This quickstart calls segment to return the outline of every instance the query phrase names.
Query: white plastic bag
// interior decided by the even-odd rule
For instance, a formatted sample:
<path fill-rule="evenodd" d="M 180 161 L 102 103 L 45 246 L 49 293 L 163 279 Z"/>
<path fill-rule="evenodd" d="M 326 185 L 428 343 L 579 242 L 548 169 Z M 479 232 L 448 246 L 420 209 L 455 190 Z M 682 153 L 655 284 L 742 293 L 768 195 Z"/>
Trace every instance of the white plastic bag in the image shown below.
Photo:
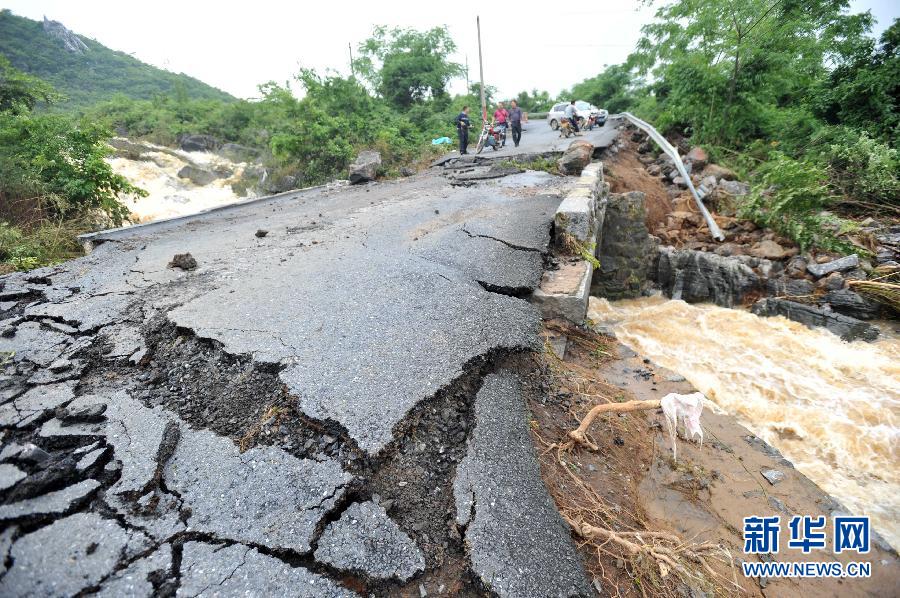
<path fill-rule="evenodd" d="M 704 397 L 702 393 L 697 392 L 686 395 L 671 393 L 661 398 L 661 404 L 672 442 L 673 457 L 677 462 L 677 449 L 676 442 L 678 421 L 680 417 L 685 428 L 685 432 L 689 439 L 693 439 L 695 436 L 699 437 L 699 442 L 702 448 L 703 433 L 700 423 L 700 418 L 703 408 Z"/>

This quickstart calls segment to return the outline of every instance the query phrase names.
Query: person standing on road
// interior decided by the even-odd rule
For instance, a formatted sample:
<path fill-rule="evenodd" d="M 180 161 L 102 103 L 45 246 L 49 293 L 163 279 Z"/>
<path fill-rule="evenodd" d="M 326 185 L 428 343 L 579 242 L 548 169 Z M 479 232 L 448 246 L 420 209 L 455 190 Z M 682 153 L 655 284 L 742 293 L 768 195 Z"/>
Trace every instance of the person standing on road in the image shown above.
<path fill-rule="evenodd" d="M 521 108 L 519 108 L 516 100 L 511 100 L 511 106 L 508 112 L 510 126 L 515 147 L 518 147 L 520 142 L 522 131 L 522 122 L 523 114 Z"/>
<path fill-rule="evenodd" d="M 505 132 L 509 118 L 509 113 L 506 109 L 503 102 L 499 102 L 498 106 L 493 115 L 494 122 L 498 127 L 502 133 L 503 141 L 502 146 L 505 146 Z"/>
<path fill-rule="evenodd" d="M 469 106 L 464 106 L 462 110 L 455 120 L 457 126 L 459 139 L 459 151 L 460 155 L 467 154 L 468 138 L 468 134 L 470 126 L 469 111 Z"/>
<path fill-rule="evenodd" d="M 579 133 L 577 113 L 577 109 L 575 105 L 576 101 L 573 99 L 570 103 L 565 110 L 565 116 L 572 126 L 575 133 Z"/>

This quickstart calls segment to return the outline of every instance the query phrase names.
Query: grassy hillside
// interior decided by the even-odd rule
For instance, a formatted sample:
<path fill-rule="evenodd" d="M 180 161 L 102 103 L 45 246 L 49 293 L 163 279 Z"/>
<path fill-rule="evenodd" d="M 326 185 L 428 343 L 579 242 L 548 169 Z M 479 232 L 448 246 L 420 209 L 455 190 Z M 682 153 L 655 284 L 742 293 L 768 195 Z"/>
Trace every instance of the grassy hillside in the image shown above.
<path fill-rule="evenodd" d="M 64 41 L 46 32 L 43 23 L 15 15 L 4 9 L 0 14 L 0 54 L 5 55 L 16 68 L 49 82 L 68 99 L 59 105 L 64 108 L 84 107 L 110 98 L 118 92 L 134 99 L 150 99 L 159 94 L 184 95 L 192 99 L 209 99 L 230 100 L 235 98 L 188 75 L 172 73 L 146 64 L 125 53 L 112 50 L 88 38 L 76 35 L 75 44 L 80 40 L 84 45 L 83 49 L 67 49 Z"/>

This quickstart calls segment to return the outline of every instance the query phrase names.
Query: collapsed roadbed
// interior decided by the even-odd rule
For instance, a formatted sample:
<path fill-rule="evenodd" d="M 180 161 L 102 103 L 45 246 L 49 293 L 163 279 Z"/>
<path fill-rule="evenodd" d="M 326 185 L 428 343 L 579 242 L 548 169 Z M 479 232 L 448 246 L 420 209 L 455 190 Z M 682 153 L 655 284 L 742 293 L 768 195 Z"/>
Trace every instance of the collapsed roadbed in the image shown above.
<path fill-rule="evenodd" d="M 526 300 L 539 285 L 550 253 L 552 219 L 572 180 L 506 166 L 503 178 L 446 176 L 437 170 L 402 181 L 349 188 L 320 188 L 95 239 L 93 253 L 63 265 L 0 278 L 0 426 L 3 430 L 0 464 L 0 592 L 4 595 L 222 595 L 272 593 L 306 596 L 400 595 L 591 596 L 579 555 L 542 482 L 524 406 L 548 391 L 534 356 L 540 349 L 540 311 Z"/>

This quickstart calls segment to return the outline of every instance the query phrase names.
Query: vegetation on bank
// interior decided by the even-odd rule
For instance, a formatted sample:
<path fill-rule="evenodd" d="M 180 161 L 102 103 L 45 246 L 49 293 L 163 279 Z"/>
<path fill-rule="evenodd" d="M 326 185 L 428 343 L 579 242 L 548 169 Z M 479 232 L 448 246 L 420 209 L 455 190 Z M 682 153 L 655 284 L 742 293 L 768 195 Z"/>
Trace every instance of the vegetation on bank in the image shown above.
<path fill-rule="evenodd" d="M 849 249 L 839 235 L 853 225 L 838 216 L 854 214 L 900 216 L 900 58 L 900 20 L 896 20 L 877 41 L 869 35 L 873 22 L 870 13 L 848 14 L 848 0 L 818 0 L 803 3 L 762 0 L 675 0 L 660 7 L 653 23 L 646 25 L 634 52 L 624 64 L 610 66 L 597 76 L 573 86 L 572 94 L 608 108 L 612 112 L 628 110 L 649 121 L 674 139 L 688 137 L 690 144 L 704 145 L 715 159 L 737 169 L 753 183 L 753 193 L 743 207 L 743 215 L 793 238 L 803 247 Z"/>
<path fill-rule="evenodd" d="M 256 149 L 272 180 L 289 175 L 296 185 L 306 186 L 345 176 L 350 162 L 361 149 L 376 148 L 382 155 L 384 176 L 430 156 L 432 138 L 455 137 L 454 116 L 468 103 L 477 115 L 478 91 L 474 85 L 465 95 L 450 96 L 448 86 L 464 70 L 450 59 L 457 47 L 443 26 L 426 31 L 379 27 L 358 48 L 352 77 L 301 70 L 291 82 L 261 84 L 259 100 L 238 100 L 180 79 L 145 87 L 130 71 L 151 66 L 111 61 L 118 81 L 131 81 L 127 89 L 97 85 L 86 73 L 98 65 L 52 61 L 64 49 L 35 22 L 0 12 L 0 51 L 28 68 L 28 76 L 5 61 L 0 62 L 0 190 L 2 231 L 0 257 L 6 269 L 31 267 L 67 257 L 72 245 L 49 243 L 40 223 L 60 232 L 73 222 L 79 227 L 121 222 L 128 215 L 118 200 L 123 193 L 140 193 L 105 165 L 106 141 L 112 133 L 174 146 L 183 134 L 203 134 Z M 846 249 L 840 235 L 852 225 L 840 217 L 853 213 L 900 215 L 900 158 L 896 149 L 900 133 L 900 21 L 894 23 L 877 41 L 870 36 L 872 16 L 848 14 L 849 0 L 818 0 L 803 4 L 765 0 L 673 0 L 662 6 L 625 64 L 611 66 L 560 94 L 560 100 L 576 96 L 615 112 L 630 110 L 654 124 L 673 139 L 706 147 L 716 161 L 732 166 L 755 185 L 743 208 L 744 215 L 795 239 L 804 247 Z M 544 91 L 534 90 L 518 93 L 519 104 L 528 112 L 545 111 L 557 100 Z M 81 37 L 94 58 L 116 53 Z M 61 86 L 62 95 L 34 72 Z M 496 90 L 488 85 L 488 101 L 496 100 Z M 45 105 L 69 107 L 47 112 Z"/>
<path fill-rule="evenodd" d="M 77 254 L 78 246 L 74 236 L 95 226 L 109 223 L 119 224 L 129 215 L 118 196 L 126 193 L 139 195 L 143 192 L 115 173 L 103 159 L 109 154 L 109 131 L 91 122 L 74 120 L 59 114 L 33 112 L 35 104 L 54 100 L 58 95 L 45 82 L 15 70 L 4 57 L 0 56 L 0 189 L 0 272 L 31 269 Z"/>

